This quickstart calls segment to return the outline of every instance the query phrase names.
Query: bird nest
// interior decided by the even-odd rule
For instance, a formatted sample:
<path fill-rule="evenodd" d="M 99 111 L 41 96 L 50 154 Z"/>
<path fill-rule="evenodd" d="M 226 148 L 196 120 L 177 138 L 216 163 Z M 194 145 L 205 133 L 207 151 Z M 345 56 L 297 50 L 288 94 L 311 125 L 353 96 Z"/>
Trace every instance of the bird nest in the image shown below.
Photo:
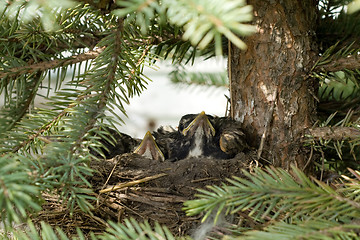
<path fill-rule="evenodd" d="M 190 199 L 194 199 L 197 189 L 203 189 L 210 185 L 219 185 L 228 178 L 242 175 L 242 169 L 250 169 L 252 161 L 252 154 L 239 153 L 235 158 L 222 160 L 207 158 L 189 158 L 174 162 L 168 161 L 161 162 L 148 159 L 135 154 L 123 154 L 107 160 L 93 162 L 91 167 L 97 171 L 87 180 L 92 184 L 96 201 L 91 202 L 95 207 L 90 214 L 76 209 L 71 215 L 68 208 L 59 202 L 57 195 L 44 195 L 45 203 L 42 211 L 35 217 L 34 222 L 44 221 L 54 226 L 59 226 L 69 235 L 76 233 L 76 228 L 80 228 L 84 233 L 104 231 L 108 226 L 107 221 L 121 222 L 127 218 L 133 218 L 141 222 L 145 220 L 151 223 L 157 222 L 167 226 L 176 236 L 188 234 L 199 225 L 201 216 L 187 216 L 182 209 L 184 202 Z"/>

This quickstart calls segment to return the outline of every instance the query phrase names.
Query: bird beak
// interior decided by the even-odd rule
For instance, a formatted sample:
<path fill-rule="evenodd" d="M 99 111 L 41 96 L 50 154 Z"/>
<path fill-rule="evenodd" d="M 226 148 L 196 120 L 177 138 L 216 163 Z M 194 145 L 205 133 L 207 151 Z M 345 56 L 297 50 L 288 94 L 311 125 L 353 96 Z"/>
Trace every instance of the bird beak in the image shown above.
<path fill-rule="evenodd" d="M 166 159 L 156 143 L 151 133 L 148 131 L 145 135 L 142 141 L 138 147 L 133 152 L 143 156 L 154 160 L 163 161 Z"/>
<path fill-rule="evenodd" d="M 183 135 L 186 136 L 188 135 L 193 136 L 198 128 L 200 127 L 204 130 L 203 131 L 208 138 L 215 135 L 215 130 L 205 113 L 203 110 L 182 132 Z"/>

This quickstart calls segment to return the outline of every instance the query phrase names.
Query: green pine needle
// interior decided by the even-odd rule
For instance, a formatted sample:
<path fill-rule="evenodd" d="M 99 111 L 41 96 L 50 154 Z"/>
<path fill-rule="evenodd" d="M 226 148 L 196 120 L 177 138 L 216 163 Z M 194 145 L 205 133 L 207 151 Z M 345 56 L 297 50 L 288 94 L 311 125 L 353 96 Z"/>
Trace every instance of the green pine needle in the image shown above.
<path fill-rule="evenodd" d="M 244 211 L 250 211 L 249 215 L 259 222 L 269 218 L 279 221 L 282 217 L 291 214 L 294 218 L 302 216 L 309 219 L 316 218 L 323 218 L 332 220 L 337 219 L 347 222 L 354 218 L 360 217 L 360 203 L 347 198 L 341 195 L 342 188 L 334 189 L 318 181 L 313 182 L 299 170 L 293 167 L 294 177 L 283 169 L 267 168 L 266 171 L 259 169 L 255 169 L 254 173 L 244 172 L 246 178 L 236 178 L 227 180 L 233 185 L 224 185 L 220 188 L 211 186 L 210 191 L 206 190 L 198 190 L 202 193 L 197 195 L 198 199 L 187 201 L 184 208 L 187 214 L 191 216 L 204 212 L 206 213 L 205 218 L 209 216 L 212 212 L 217 211 L 219 207 L 231 210 L 231 214 Z"/>

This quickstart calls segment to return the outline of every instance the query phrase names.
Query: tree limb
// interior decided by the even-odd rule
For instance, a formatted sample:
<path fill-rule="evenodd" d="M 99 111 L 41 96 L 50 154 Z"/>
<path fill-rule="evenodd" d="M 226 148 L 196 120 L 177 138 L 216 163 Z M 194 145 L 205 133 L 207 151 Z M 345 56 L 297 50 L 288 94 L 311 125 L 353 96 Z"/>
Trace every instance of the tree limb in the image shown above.
<path fill-rule="evenodd" d="M 321 65 L 316 66 L 314 70 L 316 72 L 333 72 L 340 71 L 346 69 L 352 70 L 359 69 L 360 69 L 360 59 L 358 55 L 350 55 L 348 56 L 336 59 L 333 59 L 328 63 Z"/>
<path fill-rule="evenodd" d="M 315 139 L 334 140 L 356 139 L 360 139 L 360 130 L 353 127 L 318 127 L 316 128 L 308 129 L 306 133 Z"/>
<path fill-rule="evenodd" d="M 96 58 L 105 48 L 98 48 L 98 49 L 77 55 L 72 56 L 68 58 L 62 59 L 56 59 L 51 61 L 43 62 L 38 63 L 25 66 L 17 67 L 6 69 L 0 70 L 0 79 L 6 77 L 19 75 L 29 73 L 33 73 L 38 71 L 42 71 L 59 67 L 69 65 L 88 60 Z M 156 45 L 162 42 L 170 41 L 173 43 L 180 41 L 181 37 L 175 37 L 171 34 L 166 35 L 164 36 L 158 36 L 142 39 L 138 39 L 131 43 L 135 46 L 139 45 L 138 46 L 142 45 L 147 46 L 151 46 Z M 149 47 L 146 47 L 147 51 L 149 50 Z M 126 42 L 128 41 L 123 41 Z"/>
<path fill-rule="evenodd" d="M 56 59 L 51 61 L 43 62 L 38 63 L 25 66 L 11 68 L 7 70 L 4 70 L 0 72 L 0 78 L 9 77 L 9 76 L 18 75 L 29 73 L 33 73 L 39 71 L 43 71 L 54 68 L 68 65 L 96 58 L 103 50 L 103 48 L 98 48 L 98 49 L 63 59 Z"/>

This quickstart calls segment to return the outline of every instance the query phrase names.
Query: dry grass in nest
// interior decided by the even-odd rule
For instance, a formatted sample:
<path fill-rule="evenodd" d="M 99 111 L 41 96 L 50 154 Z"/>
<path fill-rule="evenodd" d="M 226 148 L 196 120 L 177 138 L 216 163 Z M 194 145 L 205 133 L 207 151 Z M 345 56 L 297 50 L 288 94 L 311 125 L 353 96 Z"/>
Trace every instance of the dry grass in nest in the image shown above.
<path fill-rule="evenodd" d="M 33 217 L 34 222 L 44 221 L 53 226 L 59 227 L 69 236 L 76 233 L 76 228 L 81 229 L 85 234 L 90 232 L 101 233 L 108 227 L 107 221 L 121 222 L 126 218 L 133 218 L 141 222 L 147 219 L 152 225 L 155 221 L 167 226 L 176 236 L 188 234 L 199 224 L 200 216 L 192 217 L 186 216 L 182 208 L 185 201 L 193 198 L 199 188 L 204 188 L 208 185 L 218 185 L 233 176 L 242 176 L 241 170 L 249 168 L 252 158 L 244 154 L 239 155 L 233 159 L 223 160 L 204 158 L 185 159 L 177 162 L 158 162 L 140 157 L 135 154 L 124 154 L 108 160 L 94 161 L 91 166 L 98 171 L 88 179 L 93 186 L 95 201 L 91 202 L 94 207 L 91 213 L 86 213 L 77 208 L 71 215 L 66 205 L 61 203 L 57 195 L 44 194 L 45 203 L 42 210 L 38 215 Z"/>

